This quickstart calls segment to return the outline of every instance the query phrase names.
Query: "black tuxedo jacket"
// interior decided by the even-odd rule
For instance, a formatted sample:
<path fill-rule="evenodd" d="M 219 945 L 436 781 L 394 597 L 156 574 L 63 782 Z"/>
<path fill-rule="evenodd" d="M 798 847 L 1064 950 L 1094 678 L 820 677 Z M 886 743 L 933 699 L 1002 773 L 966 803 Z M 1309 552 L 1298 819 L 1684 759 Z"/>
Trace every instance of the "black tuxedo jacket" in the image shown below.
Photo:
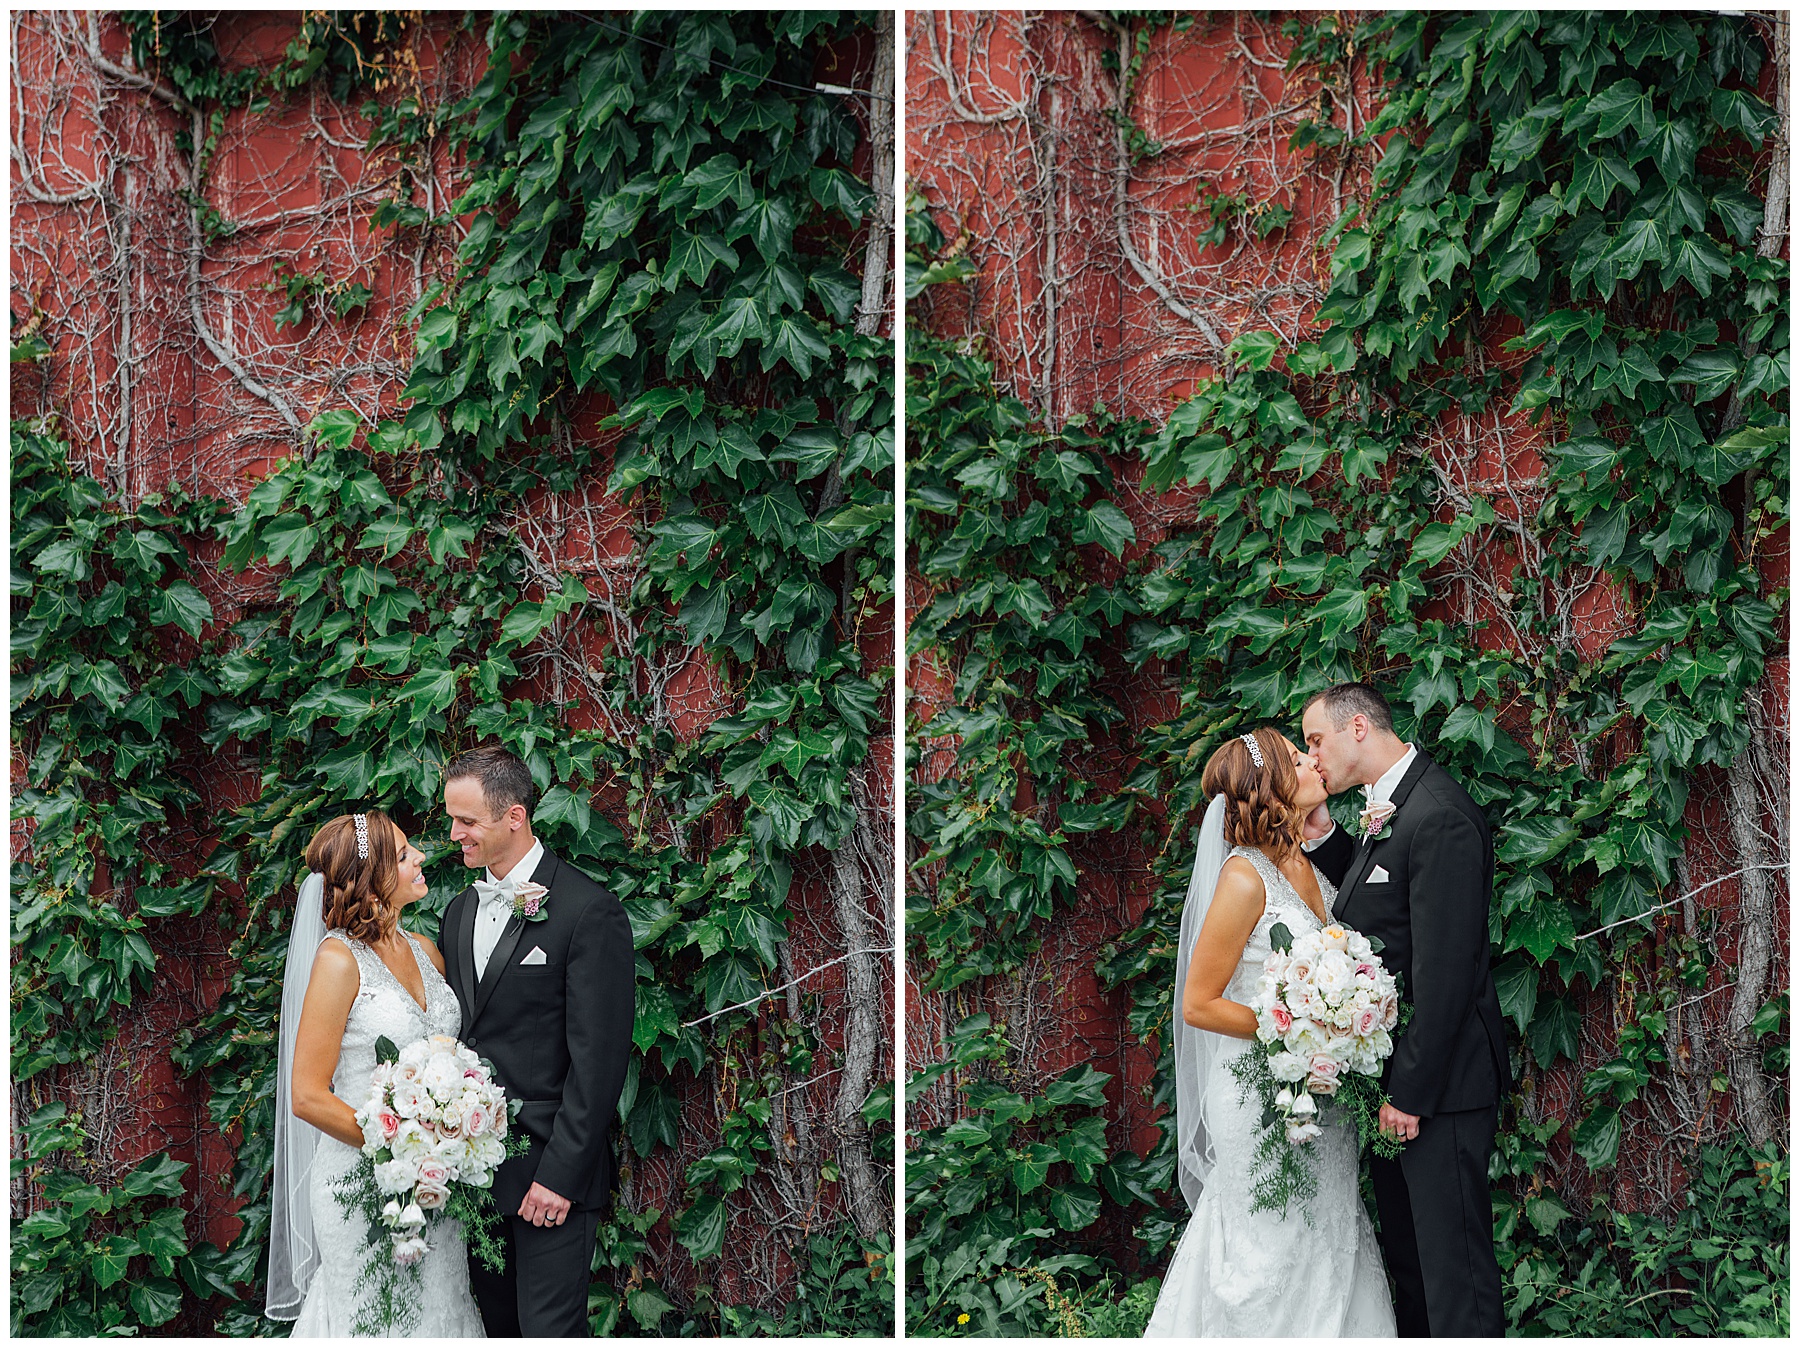
<path fill-rule="evenodd" d="M 1357 845 L 1341 829 L 1314 850 L 1310 857 L 1340 889 L 1333 914 L 1345 924 L 1385 943 L 1381 955 L 1387 969 L 1400 975 L 1402 997 L 1414 1007 L 1408 1026 L 1397 1038 L 1382 1079 L 1395 1107 L 1420 1117 L 1495 1105 L 1511 1087 L 1502 1017 L 1489 963 L 1489 918 L 1494 872 L 1494 850 L 1488 822 L 1463 787 L 1421 751 L 1392 793 L 1395 810 L 1387 836 Z M 1385 881 L 1370 880 L 1377 868 L 1386 871 Z"/>
<path fill-rule="evenodd" d="M 618 898 L 547 849 L 532 879 L 547 887 L 540 921 L 510 918 L 479 982 L 474 971 L 473 942 L 477 897 L 472 884 L 450 902 L 439 928 L 447 979 L 463 1007 L 462 1041 L 493 1063 L 499 1083 L 523 1105 L 514 1123 L 531 1137 L 530 1152 L 508 1160 L 497 1170 L 493 1192 L 503 1214 L 515 1214 L 533 1180 L 582 1208 L 605 1207 L 614 1184 L 613 1124 L 631 1049 L 635 1009 L 635 959 L 630 924 Z M 522 964 L 535 948 L 544 951 L 544 963 Z"/>

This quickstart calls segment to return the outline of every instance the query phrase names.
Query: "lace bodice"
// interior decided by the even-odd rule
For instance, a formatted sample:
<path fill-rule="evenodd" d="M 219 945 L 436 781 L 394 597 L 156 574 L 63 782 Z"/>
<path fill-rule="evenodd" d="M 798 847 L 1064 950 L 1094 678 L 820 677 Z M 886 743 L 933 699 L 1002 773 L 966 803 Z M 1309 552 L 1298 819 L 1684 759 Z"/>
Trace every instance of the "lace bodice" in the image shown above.
<path fill-rule="evenodd" d="M 327 931 L 327 938 L 338 938 L 348 947 L 357 961 L 361 983 L 346 1025 L 333 1082 L 333 1093 L 355 1109 L 367 1098 L 370 1075 L 376 1063 L 375 1043 L 383 1035 L 400 1048 L 414 1040 L 436 1034 L 458 1035 L 461 1022 L 461 1009 L 454 993 L 427 956 L 417 938 L 408 934 L 407 939 L 422 978 L 427 1002 L 423 1010 L 373 949 L 339 929 Z"/>
<path fill-rule="evenodd" d="M 1318 930 L 1321 925 L 1318 917 L 1272 860 L 1259 849 L 1239 846 L 1231 849 L 1230 856 L 1244 857 L 1256 870 L 1265 888 L 1265 907 L 1247 942 L 1242 956 L 1224 992 L 1225 999 L 1244 1003 L 1249 1001 L 1271 949 L 1270 932 L 1277 923 L 1283 923 L 1294 933 Z M 1314 866 L 1326 911 L 1330 913 L 1337 894 L 1336 887 Z"/>

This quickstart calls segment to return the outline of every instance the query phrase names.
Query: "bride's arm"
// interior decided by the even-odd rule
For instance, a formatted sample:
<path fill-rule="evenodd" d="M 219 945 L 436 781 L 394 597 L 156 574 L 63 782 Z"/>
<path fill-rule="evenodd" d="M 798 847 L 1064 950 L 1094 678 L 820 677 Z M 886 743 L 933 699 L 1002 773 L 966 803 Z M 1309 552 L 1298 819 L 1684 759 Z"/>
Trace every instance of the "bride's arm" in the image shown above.
<path fill-rule="evenodd" d="M 1224 999 L 1222 995 L 1265 908 L 1264 885 L 1250 864 L 1237 857 L 1229 859 L 1220 872 L 1210 907 L 1190 961 L 1182 1002 L 1183 1019 L 1191 1026 L 1236 1038 L 1254 1039 L 1257 1027 L 1256 1016 L 1247 1006 Z"/>
<path fill-rule="evenodd" d="M 352 1148 L 360 1148 L 365 1138 L 356 1121 L 354 1109 L 332 1093 L 332 1082 L 349 1013 L 360 986 L 360 975 L 355 957 L 340 940 L 327 939 L 320 944 L 306 992 L 295 1043 L 291 1094 L 292 1114 Z"/>

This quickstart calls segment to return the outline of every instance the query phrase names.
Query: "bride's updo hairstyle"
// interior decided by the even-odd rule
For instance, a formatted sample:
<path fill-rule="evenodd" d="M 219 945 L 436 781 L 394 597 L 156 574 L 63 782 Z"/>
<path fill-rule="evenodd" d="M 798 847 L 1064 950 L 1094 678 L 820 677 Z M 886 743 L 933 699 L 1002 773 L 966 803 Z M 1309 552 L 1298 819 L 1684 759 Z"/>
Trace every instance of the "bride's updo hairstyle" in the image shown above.
<path fill-rule="evenodd" d="M 1229 846 L 1264 847 L 1281 859 L 1299 851 L 1302 821 L 1292 804 L 1298 784 L 1288 748 L 1276 731 L 1265 727 L 1252 731 L 1264 764 L 1259 768 L 1242 736 L 1233 736 L 1212 754 L 1203 769 L 1202 788 L 1207 798 L 1221 794 L 1226 801 L 1223 825 L 1224 840 Z"/>
<path fill-rule="evenodd" d="M 394 885 L 398 869 L 395 826 L 378 809 L 365 812 L 368 857 L 359 858 L 355 815 L 340 815 L 321 827 L 308 845 L 305 858 L 309 869 L 320 874 L 324 880 L 323 915 L 327 928 L 343 930 L 354 939 L 370 944 L 381 939 L 396 919 L 390 915 L 387 895 Z"/>

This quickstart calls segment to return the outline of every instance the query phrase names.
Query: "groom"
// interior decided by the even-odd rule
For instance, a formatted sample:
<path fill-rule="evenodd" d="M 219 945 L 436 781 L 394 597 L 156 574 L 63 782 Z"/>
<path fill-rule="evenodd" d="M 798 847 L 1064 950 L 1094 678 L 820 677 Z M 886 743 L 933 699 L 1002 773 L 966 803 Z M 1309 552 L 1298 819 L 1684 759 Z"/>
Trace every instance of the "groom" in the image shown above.
<path fill-rule="evenodd" d="M 589 1334 L 587 1294 L 599 1215 L 609 1203 L 615 1175 L 611 1131 L 627 1065 L 633 1031 L 635 959 L 630 925 L 617 897 L 545 849 L 530 826 L 536 788 L 524 762 L 497 745 L 461 754 L 446 769 L 444 799 L 465 865 L 485 872 L 446 907 L 440 931 L 446 975 L 462 1006 L 464 1043 L 493 1063 L 499 1083 L 523 1105 L 513 1125 L 529 1135 L 530 1151 L 502 1162 L 492 1188 L 504 1220 L 505 1270 L 497 1275 L 471 1257 L 470 1280 L 489 1337 L 571 1337 Z"/>
<path fill-rule="evenodd" d="M 1370 1159 L 1386 1263 L 1395 1280 L 1397 1328 L 1401 1336 L 1501 1337 L 1505 1332 L 1500 1273 L 1494 1256 L 1488 1171 L 1501 1100 L 1511 1086 L 1500 1008 L 1489 967 L 1489 917 L 1495 857 L 1488 823 L 1471 798 L 1438 764 L 1395 735 L 1390 709 L 1374 687 L 1354 682 L 1316 693 L 1303 710 L 1302 732 L 1331 792 L 1361 785 L 1366 793 L 1360 846 L 1336 830 L 1317 844 L 1310 857 L 1340 888 L 1333 913 L 1347 925 L 1384 942 L 1385 967 L 1398 974 L 1413 1017 L 1397 1040 L 1383 1078 L 1391 1102 L 1380 1109 L 1380 1127 L 1408 1141 L 1398 1160 Z"/>

